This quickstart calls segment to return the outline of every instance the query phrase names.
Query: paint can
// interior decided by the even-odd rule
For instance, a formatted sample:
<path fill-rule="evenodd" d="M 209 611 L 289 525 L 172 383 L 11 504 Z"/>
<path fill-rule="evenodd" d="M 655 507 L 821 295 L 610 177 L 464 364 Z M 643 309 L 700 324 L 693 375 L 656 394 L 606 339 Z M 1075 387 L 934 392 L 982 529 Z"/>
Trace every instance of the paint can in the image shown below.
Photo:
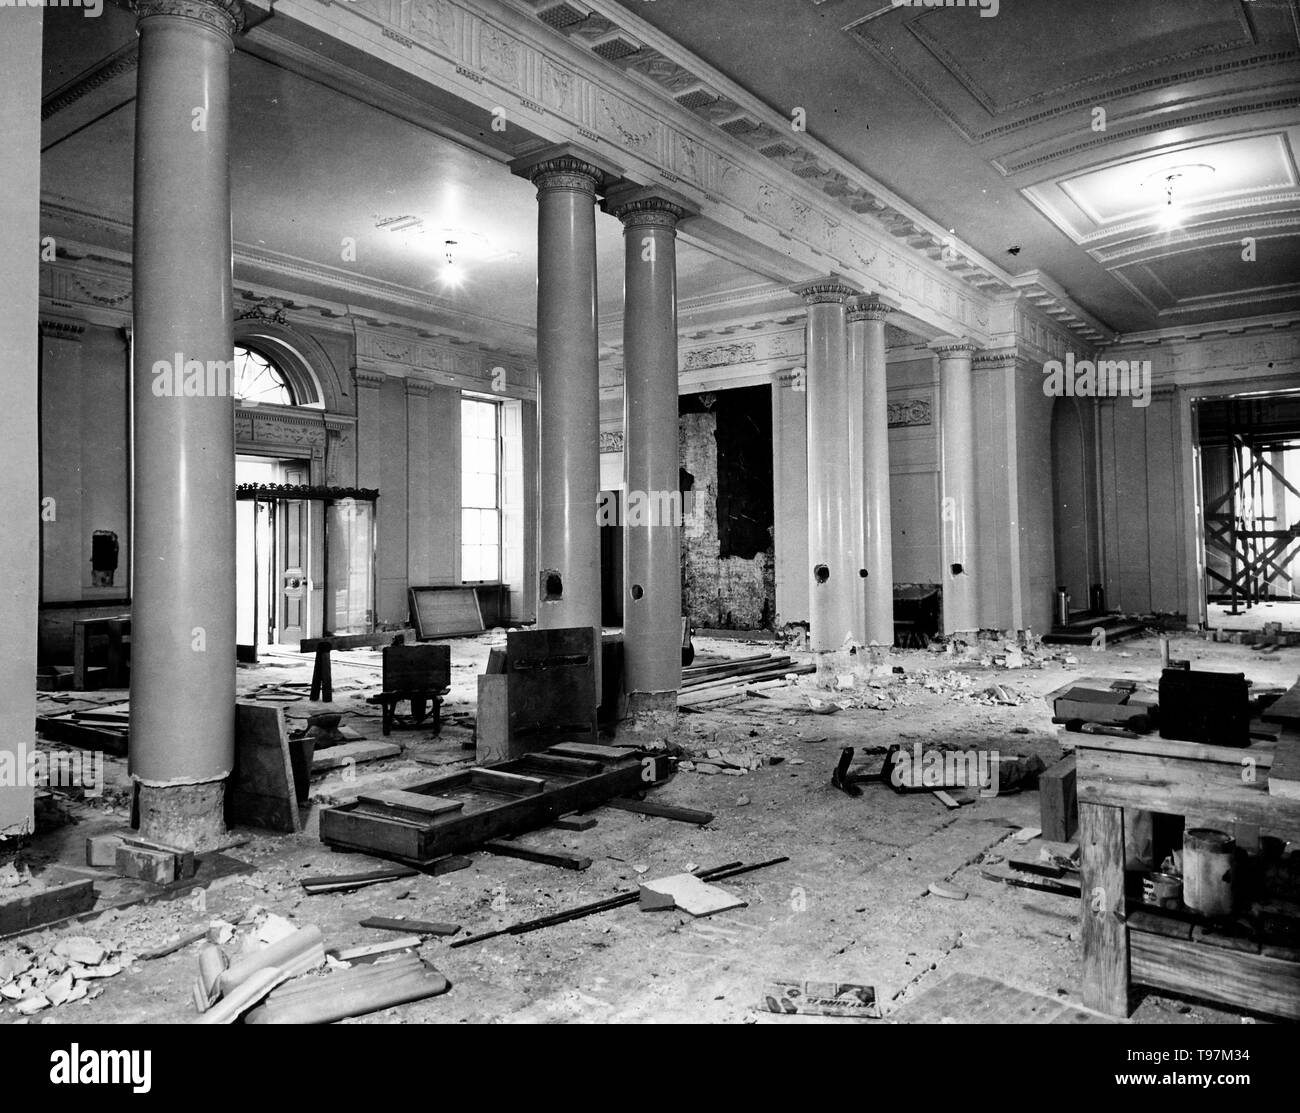
<path fill-rule="evenodd" d="M 1143 875 L 1143 900 L 1145 904 L 1168 909 L 1177 909 L 1182 902 L 1183 884 L 1182 879 L 1174 875 L 1160 872 L 1151 872 Z"/>
<path fill-rule="evenodd" d="M 1185 831 L 1183 843 L 1183 899 L 1188 908 L 1207 916 L 1229 916 L 1233 910 L 1233 896 L 1235 840 L 1226 833 L 1210 829 L 1198 828 Z"/>

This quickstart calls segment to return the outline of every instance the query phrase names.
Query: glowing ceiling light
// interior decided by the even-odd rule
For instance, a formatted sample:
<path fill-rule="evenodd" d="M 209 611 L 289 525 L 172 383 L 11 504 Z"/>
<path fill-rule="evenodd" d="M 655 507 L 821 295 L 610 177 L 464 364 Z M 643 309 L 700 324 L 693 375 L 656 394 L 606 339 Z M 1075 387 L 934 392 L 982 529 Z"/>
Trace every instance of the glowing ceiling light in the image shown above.
<path fill-rule="evenodd" d="M 455 287 L 462 284 L 465 277 L 463 269 L 455 263 L 452 250 L 456 245 L 456 241 L 448 240 L 444 242 L 445 252 L 445 262 L 440 275 L 442 283 L 447 286 Z"/>
<path fill-rule="evenodd" d="M 1170 230 L 1181 226 L 1186 218 L 1186 211 L 1175 195 L 1177 189 L 1184 189 L 1189 180 L 1202 179 L 1214 173 L 1214 168 L 1205 164 L 1190 164 L 1171 167 L 1160 171 L 1146 178 L 1142 183 L 1145 188 L 1160 189 L 1164 195 L 1163 202 L 1159 207 L 1155 217 L 1157 225 L 1163 229 Z"/>

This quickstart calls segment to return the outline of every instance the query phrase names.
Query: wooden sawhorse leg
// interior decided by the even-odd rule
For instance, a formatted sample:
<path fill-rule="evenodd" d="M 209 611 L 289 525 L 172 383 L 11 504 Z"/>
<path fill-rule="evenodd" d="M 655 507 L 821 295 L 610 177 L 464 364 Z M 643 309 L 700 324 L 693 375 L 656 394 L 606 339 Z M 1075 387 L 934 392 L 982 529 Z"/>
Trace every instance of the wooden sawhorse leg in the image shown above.
<path fill-rule="evenodd" d="M 1078 803 L 1081 888 L 1081 936 L 1083 952 L 1083 997 L 1085 1006 L 1110 1015 L 1125 1018 L 1129 1017 L 1129 945 L 1126 915 L 1124 839 L 1124 813 L 1121 807 L 1088 803 L 1080 799 Z"/>

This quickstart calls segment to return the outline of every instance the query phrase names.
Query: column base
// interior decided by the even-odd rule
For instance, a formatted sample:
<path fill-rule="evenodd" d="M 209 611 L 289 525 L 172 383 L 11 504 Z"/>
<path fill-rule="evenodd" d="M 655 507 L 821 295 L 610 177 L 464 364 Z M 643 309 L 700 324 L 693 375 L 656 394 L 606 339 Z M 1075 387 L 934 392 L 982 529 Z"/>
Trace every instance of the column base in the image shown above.
<path fill-rule="evenodd" d="M 193 784 L 155 786 L 138 781 L 139 833 L 143 838 L 188 850 L 201 851 L 215 848 L 222 843 L 227 832 L 224 819 L 224 779 Z"/>
<path fill-rule="evenodd" d="M 631 736 L 627 740 L 649 749 L 660 749 L 665 747 L 677 728 L 679 716 L 676 691 L 659 692 L 628 692 L 625 717 L 619 727 L 620 739 L 626 734 Z"/>

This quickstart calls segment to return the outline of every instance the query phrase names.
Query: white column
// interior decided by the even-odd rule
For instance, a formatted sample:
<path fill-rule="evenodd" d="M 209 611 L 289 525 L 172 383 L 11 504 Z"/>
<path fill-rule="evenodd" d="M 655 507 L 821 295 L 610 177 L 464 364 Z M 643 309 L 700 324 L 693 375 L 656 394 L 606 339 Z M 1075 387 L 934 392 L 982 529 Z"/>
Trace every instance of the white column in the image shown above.
<path fill-rule="evenodd" d="M 885 323 L 891 307 L 876 299 L 869 298 L 853 302 L 848 313 L 851 359 L 850 376 L 858 395 L 849 413 L 855 425 L 853 477 L 857 486 L 854 502 L 860 513 L 855 522 L 857 547 L 862 559 L 858 577 L 862 588 L 864 642 L 892 647 L 894 634 L 893 602 L 892 538 Z"/>
<path fill-rule="evenodd" d="M 851 548 L 850 512 L 851 494 L 848 407 L 846 301 L 859 292 L 838 276 L 832 275 L 794 288 L 807 302 L 808 506 L 811 648 L 822 653 L 836 649 L 848 639 L 858 641 L 861 635 L 854 606 L 856 569 Z"/>
<path fill-rule="evenodd" d="M 941 542 L 944 633 L 969 632 L 978 630 L 978 598 L 975 542 L 976 530 L 975 417 L 972 360 L 974 345 L 968 339 L 947 337 L 935 341 L 929 346 L 938 353 L 941 445 Z"/>

